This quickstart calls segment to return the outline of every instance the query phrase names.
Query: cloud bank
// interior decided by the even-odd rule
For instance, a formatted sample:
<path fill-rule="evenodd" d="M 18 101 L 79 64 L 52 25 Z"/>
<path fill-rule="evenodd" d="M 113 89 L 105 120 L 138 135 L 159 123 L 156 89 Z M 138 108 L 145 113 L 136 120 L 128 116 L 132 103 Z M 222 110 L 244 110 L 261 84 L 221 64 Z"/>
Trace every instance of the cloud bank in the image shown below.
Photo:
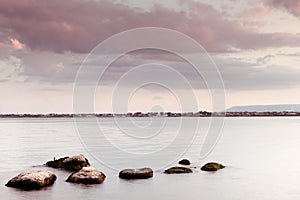
<path fill-rule="evenodd" d="M 289 46 L 300 46 L 300 36 L 296 34 L 284 33 L 259 33 L 235 20 L 227 20 L 223 13 L 217 10 L 213 7 L 204 3 L 189 1 L 179 1 L 181 7 L 186 9 L 179 11 L 168 8 L 161 5 L 155 5 L 150 11 L 134 8 L 108 0 L 95 1 L 81 0 L 53 0 L 49 1 L 45 0 L 0 0 L 0 25 L 2 29 L 0 36 L 3 42 L 13 38 L 21 44 L 25 44 L 29 48 L 33 50 L 60 52 L 87 53 L 100 42 L 112 35 L 133 28 L 151 26 L 170 28 L 184 33 L 192 37 L 202 44 L 208 51 L 215 52 L 224 52 L 233 50 L 256 49 L 272 47 Z M 295 1 L 283 1 L 284 2 L 291 2 L 282 4 L 283 6 L 295 9 L 294 13 L 298 13 L 298 8 L 292 6 L 299 4 Z M 275 0 L 266 0 L 267 3 L 275 6 L 282 5 Z"/>
<path fill-rule="evenodd" d="M 263 0 L 266 4 L 272 7 L 283 9 L 298 17 L 300 17 L 300 1 L 298 0 Z"/>

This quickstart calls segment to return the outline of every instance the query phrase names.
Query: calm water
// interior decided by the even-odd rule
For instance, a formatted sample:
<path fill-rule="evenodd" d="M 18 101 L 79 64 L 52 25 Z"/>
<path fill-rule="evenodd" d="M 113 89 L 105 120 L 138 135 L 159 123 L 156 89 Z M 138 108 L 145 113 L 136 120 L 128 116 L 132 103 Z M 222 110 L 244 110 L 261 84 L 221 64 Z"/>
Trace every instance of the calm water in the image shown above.
<path fill-rule="evenodd" d="M 73 119 L 0 119 L 0 191 L 1 199 L 13 200 L 30 199 L 43 199 L 47 200 L 68 199 L 146 199 L 206 199 L 251 200 L 255 199 L 262 200 L 288 200 L 300 198 L 300 117 L 292 118 L 226 118 L 220 139 L 211 153 L 205 158 L 199 157 L 210 122 L 210 118 L 200 118 L 199 128 L 195 129 L 194 124 L 195 118 L 187 118 L 189 122 L 183 122 L 178 118 L 155 118 L 151 120 L 144 118 L 135 119 L 133 123 L 127 118 L 119 119 L 116 126 L 114 119 L 99 119 L 98 124 L 93 123 L 91 119 L 80 119 L 76 127 Z M 59 170 L 45 168 L 40 165 L 55 157 L 61 157 L 67 155 L 74 155 L 83 153 L 90 161 L 92 165 L 106 174 L 107 178 L 103 184 L 90 186 L 72 184 L 64 182 L 69 174 Z M 10 178 L 27 169 L 47 169 L 54 172 L 59 178 L 52 187 L 37 191 L 26 192 L 3 186 Z M 179 175 L 164 175 L 161 170 L 170 165 L 181 157 L 190 158 L 193 166 L 199 166 L 208 161 L 218 161 L 229 167 L 215 173 L 202 172 L 197 168 L 193 174 Z M 156 169 L 154 177 L 147 180 L 126 181 L 118 179 L 118 170 L 127 167 L 143 167 L 148 166 Z M 98 131 L 99 126 L 102 134 Z"/>

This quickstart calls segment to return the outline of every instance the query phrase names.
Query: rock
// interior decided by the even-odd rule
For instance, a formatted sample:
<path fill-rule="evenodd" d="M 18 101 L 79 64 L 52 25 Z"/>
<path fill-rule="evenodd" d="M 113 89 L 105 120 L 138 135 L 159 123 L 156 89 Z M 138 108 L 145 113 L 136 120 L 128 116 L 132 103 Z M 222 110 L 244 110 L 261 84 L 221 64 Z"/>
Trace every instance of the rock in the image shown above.
<path fill-rule="evenodd" d="M 68 158 L 70 157 L 63 157 L 65 158 L 60 158 L 57 160 L 56 161 L 55 157 L 53 161 L 48 161 L 46 164 L 47 167 L 58 168 L 63 168 L 63 161 Z"/>
<path fill-rule="evenodd" d="M 182 165 L 190 165 L 191 164 L 189 160 L 187 159 L 183 159 L 178 162 L 178 163 Z"/>
<path fill-rule="evenodd" d="M 66 181 L 69 182 L 75 183 L 92 184 L 98 184 L 102 183 L 105 179 L 106 178 L 105 174 L 99 171 L 92 167 L 83 167 L 82 169 L 78 171 L 71 174 Z"/>
<path fill-rule="evenodd" d="M 83 167 L 87 167 L 91 165 L 89 164 L 88 160 L 82 155 L 78 155 L 80 156 L 73 156 L 68 158 L 63 161 L 63 168 L 67 170 L 79 170 L 83 168 Z"/>
<path fill-rule="evenodd" d="M 140 169 L 125 169 L 119 172 L 119 177 L 123 179 L 145 179 L 153 177 L 153 170 L 150 168 L 142 168 Z"/>
<path fill-rule="evenodd" d="M 186 173 L 190 173 L 194 172 L 189 168 L 183 167 L 172 167 L 164 171 L 164 173 L 169 174 L 177 174 Z"/>
<path fill-rule="evenodd" d="M 225 166 L 222 166 L 224 165 L 217 163 L 212 162 L 208 163 L 201 167 L 201 170 L 204 171 L 217 171 L 217 170 L 225 168 Z"/>
<path fill-rule="evenodd" d="M 72 171 L 76 171 L 82 169 L 83 167 L 87 167 L 90 166 L 90 165 L 87 159 L 82 155 L 78 155 L 78 156 L 67 157 L 61 158 L 57 160 L 56 161 L 55 157 L 53 161 L 48 161 L 46 164 L 46 166 L 54 168 L 61 168 Z"/>
<path fill-rule="evenodd" d="M 9 180 L 5 186 L 10 187 L 18 188 L 24 190 L 35 190 L 52 185 L 55 181 L 57 177 L 56 176 L 56 175 L 50 172 L 46 171 L 26 171 L 28 172 L 23 172 L 18 175 L 10 180 Z"/>

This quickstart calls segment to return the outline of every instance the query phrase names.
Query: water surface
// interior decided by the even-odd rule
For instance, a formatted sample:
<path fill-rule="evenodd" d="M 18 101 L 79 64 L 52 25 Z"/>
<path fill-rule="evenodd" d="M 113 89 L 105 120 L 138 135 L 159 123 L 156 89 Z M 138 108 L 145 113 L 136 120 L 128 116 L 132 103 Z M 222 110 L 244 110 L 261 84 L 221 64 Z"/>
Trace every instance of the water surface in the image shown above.
<path fill-rule="evenodd" d="M 264 200 L 291 200 L 300 198 L 300 117 L 271 117 L 269 118 L 226 118 L 221 138 L 216 146 L 209 156 L 203 159 L 198 158 L 209 125 L 210 119 L 201 117 L 197 136 L 192 146 L 181 156 L 191 159 L 193 166 L 200 166 L 207 161 L 217 161 L 229 166 L 215 173 L 202 172 L 197 168 L 193 174 L 179 175 L 164 175 L 161 170 L 156 171 L 154 177 L 147 180 L 126 181 L 118 179 L 118 168 L 148 165 L 152 163 L 154 168 L 174 156 L 171 152 L 181 149 L 173 147 L 159 155 L 154 159 L 150 158 L 148 163 L 143 163 L 148 159 L 133 162 L 129 159 L 118 157 L 117 152 L 111 152 L 109 146 L 112 144 L 134 155 L 141 153 L 145 156 L 171 145 L 180 126 L 180 120 L 176 118 L 154 118 L 149 130 L 136 132 L 126 117 L 120 121 L 122 129 L 126 129 L 125 133 L 130 135 L 123 135 L 112 119 L 101 119 L 101 127 L 111 143 L 97 141 L 97 136 L 91 131 L 97 128 L 95 124 L 91 123 L 87 119 L 83 119 L 86 126 L 86 134 L 90 134 L 88 146 L 93 145 L 91 149 L 86 149 L 76 130 L 73 119 L 0 119 L 0 191 L 1 199 L 15 200 L 40 199 L 50 200 L 63 199 L 149 199 L 206 199 L 251 200 L 255 199 Z M 69 174 L 63 171 L 46 168 L 40 165 L 53 158 L 68 155 L 75 155 L 81 153 L 90 159 L 91 164 L 106 174 L 107 178 L 103 184 L 90 186 L 66 183 L 65 181 Z M 3 186 L 10 178 L 27 169 L 46 169 L 52 171 L 59 177 L 54 185 L 39 191 L 26 192 Z M 162 120 L 166 120 L 167 124 L 157 135 L 153 134 L 150 130 L 157 130 L 155 126 L 160 126 Z M 149 123 L 148 119 L 141 118 L 136 121 L 140 127 L 146 127 Z M 182 136 L 182 144 L 175 144 L 186 147 L 190 141 L 186 141 Z M 105 164 L 96 159 L 101 155 L 105 155 Z M 135 136 L 139 142 L 133 142 Z M 93 155 L 98 148 L 97 155 Z M 194 131 L 192 126 L 190 132 Z"/>

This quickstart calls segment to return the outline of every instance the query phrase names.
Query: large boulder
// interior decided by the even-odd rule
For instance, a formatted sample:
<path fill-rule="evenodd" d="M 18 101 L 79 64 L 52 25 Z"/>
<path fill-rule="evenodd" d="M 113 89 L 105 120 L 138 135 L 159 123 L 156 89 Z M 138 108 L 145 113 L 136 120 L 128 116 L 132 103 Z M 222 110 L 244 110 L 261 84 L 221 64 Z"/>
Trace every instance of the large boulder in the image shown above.
<path fill-rule="evenodd" d="M 169 174 L 179 174 L 186 173 L 190 173 L 194 172 L 189 168 L 183 167 L 172 167 L 164 171 L 164 173 Z"/>
<path fill-rule="evenodd" d="M 187 159 L 183 159 L 179 161 L 178 164 L 185 165 L 190 165 L 191 164 L 189 160 Z"/>
<path fill-rule="evenodd" d="M 208 163 L 201 167 L 201 170 L 204 171 L 217 171 L 217 170 L 225 168 L 226 167 L 221 164 L 213 162 L 209 162 L 211 163 Z"/>
<path fill-rule="evenodd" d="M 71 174 L 66 181 L 69 182 L 75 183 L 92 184 L 98 184 L 102 183 L 105 179 L 106 178 L 105 174 L 99 171 L 92 167 L 83 167 L 82 169 L 78 171 Z"/>
<path fill-rule="evenodd" d="M 55 159 L 52 161 L 48 161 L 46 164 L 46 166 L 54 168 L 61 168 L 72 171 L 76 171 L 82 169 L 83 167 L 87 167 L 90 166 L 90 165 L 87 159 L 82 155 L 77 155 L 79 156 L 66 157 L 57 159 L 53 158 Z"/>
<path fill-rule="evenodd" d="M 145 179 L 153 177 L 153 170 L 150 168 L 142 168 L 140 169 L 125 169 L 119 172 L 119 178 L 126 179 Z"/>
<path fill-rule="evenodd" d="M 7 182 L 8 183 L 4 186 L 18 188 L 24 190 L 35 190 L 52 185 L 55 181 L 57 177 L 56 176 L 56 175 L 48 171 L 27 171 L 21 173 Z"/>

